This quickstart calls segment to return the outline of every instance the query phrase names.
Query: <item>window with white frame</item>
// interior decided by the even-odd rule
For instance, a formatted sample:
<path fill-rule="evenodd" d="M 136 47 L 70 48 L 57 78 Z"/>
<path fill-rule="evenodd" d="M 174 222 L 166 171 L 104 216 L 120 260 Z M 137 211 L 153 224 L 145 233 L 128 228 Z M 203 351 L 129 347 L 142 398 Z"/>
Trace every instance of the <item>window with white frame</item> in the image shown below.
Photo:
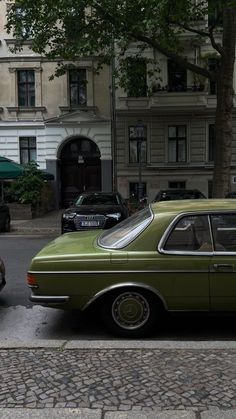
<path fill-rule="evenodd" d="M 187 70 L 181 67 L 175 62 L 171 60 L 168 60 L 168 91 L 177 92 L 187 91 Z"/>
<path fill-rule="evenodd" d="M 126 72 L 127 78 L 126 85 L 125 89 L 128 97 L 147 97 L 147 64 L 146 59 L 130 57 L 126 59 Z"/>
<path fill-rule="evenodd" d="M 187 129 L 186 125 L 178 125 L 174 126 L 169 126 L 168 129 L 168 161 L 172 163 L 179 162 L 186 162 L 187 160 Z"/>
<path fill-rule="evenodd" d="M 86 73 L 86 69 L 72 69 L 70 70 L 69 71 L 69 92 L 70 106 L 73 107 L 82 106 L 86 106 L 87 102 L 87 88 Z"/>
<path fill-rule="evenodd" d="M 168 188 L 173 189 L 185 189 L 186 187 L 186 182 L 184 181 L 169 181 L 168 184 Z"/>
<path fill-rule="evenodd" d="M 141 163 L 145 164 L 147 161 L 147 129 L 145 125 L 144 127 L 144 136 L 141 138 L 137 138 L 136 135 L 136 127 L 134 126 L 129 126 L 129 162 L 132 163 L 139 163 L 141 158 Z"/>
<path fill-rule="evenodd" d="M 137 182 L 130 182 L 129 185 L 129 196 L 134 198 L 137 199 L 139 198 L 139 183 Z M 144 198 L 147 194 L 147 187 L 146 182 L 142 182 L 142 194 Z"/>
<path fill-rule="evenodd" d="M 34 107 L 35 105 L 35 71 L 33 70 L 26 69 L 22 70 L 17 70 L 17 75 L 18 97 L 18 106 L 23 107 Z"/>
<path fill-rule="evenodd" d="M 19 138 L 20 158 L 20 163 L 22 164 L 26 164 L 32 161 L 36 161 L 37 156 L 36 153 L 36 137 L 31 136 L 29 137 L 21 137 Z"/>

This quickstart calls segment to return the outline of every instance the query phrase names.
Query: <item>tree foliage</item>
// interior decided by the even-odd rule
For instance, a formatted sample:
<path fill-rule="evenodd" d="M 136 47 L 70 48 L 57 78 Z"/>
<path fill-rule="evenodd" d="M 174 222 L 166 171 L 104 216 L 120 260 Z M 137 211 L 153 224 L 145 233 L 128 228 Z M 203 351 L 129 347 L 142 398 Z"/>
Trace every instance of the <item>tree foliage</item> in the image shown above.
<path fill-rule="evenodd" d="M 99 66 L 105 63 L 109 64 L 114 56 L 119 60 L 126 59 L 131 43 L 136 43 L 139 48 L 140 57 L 146 48 L 150 48 L 173 60 L 181 66 L 200 76 L 205 77 L 217 83 L 216 138 L 216 147 L 214 179 L 214 196 L 224 195 L 229 190 L 230 160 L 230 155 L 232 136 L 233 80 L 236 34 L 236 0 L 106 0 L 39 0 L 35 3 L 30 0 L 16 0 L 9 12 L 7 28 L 19 39 L 31 39 L 34 51 L 58 62 L 56 76 L 65 71 L 65 60 L 74 61 L 87 56 L 96 58 Z M 214 69 L 210 69 L 201 63 L 193 62 L 186 57 L 184 50 L 185 39 L 191 34 L 192 45 L 203 45 L 209 43 L 218 59 L 218 66 Z M 126 68 L 121 63 L 119 69 Z M 207 20 L 208 15 L 212 18 Z"/>
<path fill-rule="evenodd" d="M 41 200 L 41 194 L 44 183 L 43 177 L 43 173 L 37 167 L 37 163 L 33 162 L 24 165 L 24 170 L 21 176 L 12 182 L 10 186 L 7 191 L 7 196 L 11 201 L 18 202 L 24 204 L 30 204 L 35 207 Z"/>

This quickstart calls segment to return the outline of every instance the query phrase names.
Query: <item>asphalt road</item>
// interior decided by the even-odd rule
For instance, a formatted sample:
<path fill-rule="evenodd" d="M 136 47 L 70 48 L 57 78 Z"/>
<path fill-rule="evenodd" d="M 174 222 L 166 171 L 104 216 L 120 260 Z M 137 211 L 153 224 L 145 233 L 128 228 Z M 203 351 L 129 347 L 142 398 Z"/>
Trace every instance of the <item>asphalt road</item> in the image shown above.
<path fill-rule="evenodd" d="M 7 339 L 13 337 L 16 339 L 88 339 L 92 340 L 112 338 L 106 332 L 98 320 L 97 315 L 81 316 L 76 312 L 66 312 L 62 310 L 48 308 L 32 305 L 28 298 L 30 293 L 26 284 L 26 273 L 32 257 L 48 242 L 53 239 L 36 236 L 14 236 L 0 235 L 0 254 L 5 263 L 7 272 L 7 284 L 0 294 L 0 339 Z M 160 320 L 158 329 L 153 333 L 152 340 L 167 340 L 184 341 L 193 340 L 197 341 L 202 340 L 206 341 L 211 340 L 236 340 L 236 333 L 235 326 L 236 318 L 231 316 L 208 317 L 205 315 L 198 316 L 180 315 L 182 316 L 172 317 L 165 320 L 161 319 Z"/>
<path fill-rule="evenodd" d="M 32 306 L 28 298 L 29 292 L 26 283 L 26 276 L 28 267 L 33 256 L 53 238 L 22 236 L 10 236 L 0 235 L 0 255 L 4 261 L 6 269 L 6 274 L 7 284 L 0 295 L 0 301 L 3 306 L 17 306 L 19 305 L 28 307 Z"/>

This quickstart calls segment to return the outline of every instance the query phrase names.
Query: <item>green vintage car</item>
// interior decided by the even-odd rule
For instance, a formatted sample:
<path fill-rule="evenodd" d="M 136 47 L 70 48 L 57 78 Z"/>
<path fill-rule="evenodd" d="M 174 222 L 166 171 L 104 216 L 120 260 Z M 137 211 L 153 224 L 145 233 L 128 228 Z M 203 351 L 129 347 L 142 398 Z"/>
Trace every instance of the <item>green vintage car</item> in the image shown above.
<path fill-rule="evenodd" d="M 96 303 L 96 313 L 100 314 L 107 327 L 117 335 L 128 337 L 136 337 L 146 335 L 154 325 L 160 322 L 163 312 L 194 311 L 219 312 L 236 311 L 236 201 L 228 199 L 209 200 L 205 199 L 160 202 L 149 205 L 111 229 L 104 231 L 100 230 L 68 233 L 54 240 L 41 250 L 33 259 L 28 272 L 28 284 L 32 291 L 30 299 L 35 303 L 57 308 L 85 310 Z"/>

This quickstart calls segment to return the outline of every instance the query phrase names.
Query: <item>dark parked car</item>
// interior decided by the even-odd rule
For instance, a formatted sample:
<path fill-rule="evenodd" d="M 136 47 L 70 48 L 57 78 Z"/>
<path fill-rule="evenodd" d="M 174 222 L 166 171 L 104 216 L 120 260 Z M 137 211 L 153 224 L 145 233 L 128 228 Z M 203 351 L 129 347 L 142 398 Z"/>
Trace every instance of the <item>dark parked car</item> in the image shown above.
<path fill-rule="evenodd" d="M 5 279 L 5 268 L 3 260 L 0 257 L 0 290 L 4 287 L 6 282 Z"/>
<path fill-rule="evenodd" d="M 0 203 L 0 231 L 9 232 L 10 230 L 10 213 L 9 208 L 5 203 L 1 202 Z"/>
<path fill-rule="evenodd" d="M 166 201 L 172 200 L 193 199 L 206 199 L 206 198 L 203 193 L 196 189 L 166 189 L 164 190 L 160 190 L 157 194 L 153 202 Z"/>
<path fill-rule="evenodd" d="M 229 192 L 225 197 L 225 198 L 229 199 L 227 198 L 236 199 L 236 191 L 232 192 Z"/>
<path fill-rule="evenodd" d="M 96 192 L 92 193 L 84 193 L 78 196 L 74 204 L 63 213 L 61 223 L 61 229 L 63 233 L 81 230 L 98 229 L 108 229 L 128 217 L 129 213 L 126 203 L 119 193 L 109 193 Z"/>

